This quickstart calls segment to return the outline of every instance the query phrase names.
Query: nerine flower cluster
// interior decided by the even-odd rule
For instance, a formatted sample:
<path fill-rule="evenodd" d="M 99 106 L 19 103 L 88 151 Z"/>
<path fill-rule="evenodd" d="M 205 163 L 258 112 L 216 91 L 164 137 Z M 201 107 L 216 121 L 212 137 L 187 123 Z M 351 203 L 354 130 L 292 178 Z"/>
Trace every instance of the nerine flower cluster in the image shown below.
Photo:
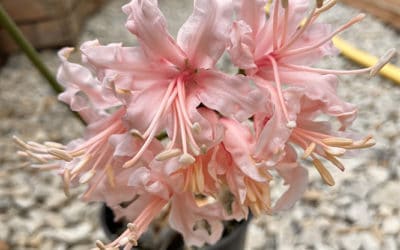
<path fill-rule="evenodd" d="M 318 171 L 326 185 L 335 185 L 330 171 L 345 170 L 339 158 L 351 150 L 374 146 L 374 140 L 371 136 L 361 137 L 346 131 L 356 117 L 357 110 L 355 106 L 341 99 L 336 92 L 339 74 L 369 73 L 374 74 L 391 58 L 392 50 L 373 67 L 350 71 L 319 69 L 311 66 L 326 56 L 333 56 L 338 53 L 330 40 L 338 33 L 363 19 L 363 15 L 359 15 L 335 29 L 327 24 L 318 22 L 317 18 L 334 5 L 335 1 L 286 0 L 272 2 L 268 16 L 265 11 L 268 0 L 195 0 L 193 12 L 180 29 L 176 39 L 168 33 L 166 20 L 157 5 L 157 0 L 133 0 L 122 8 L 127 17 L 126 28 L 137 37 L 139 46 L 126 47 L 119 43 L 103 45 L 96 40 L 86 42 L 81 46 L 82 65 L 67 61 L 73 48 L 65 48 L 58 53 L 62 63 L 58 72 L 58 80 L 66 89 L 58 98 L 67 104 L 88 123 L 84 136 L 65 145 L 52 142 L 39 143 L 27 142 L 14 138 L 21 149 L 20 154 L 38 161 L 32 166 L 44 169 L 54 169 L 63 177 L 65 193 L 69 193 L 70 186 L 87 184 L 87 189 L 83 196 L 84 201 L 102 201 L 112 208 L 118 218 L 125 217 L 131 221 L 124 232 L 114 241 L 108 244 L 96 242 L 98 249 L 131 248 L 155 217 L 162 211 L 169 211 L 169 225 L 181 233 L 188 245 L 200 246 L 206 243 L 213 244 L 221 237 L 224 220 L 248 218 L 249 210 L 253 215 L 272 214 L 291 207 L 307 188 L 307 170 Z M 239 69 L 239 75 L 227 74 L 217 68 L 216 64 L 224 52 L 228 52 L 232 63 Z M 278 200 L 270 200 L 271 180 L 282 178 L 288 187 Z M 303 166 L 306 158 L 310 164 Z"/>

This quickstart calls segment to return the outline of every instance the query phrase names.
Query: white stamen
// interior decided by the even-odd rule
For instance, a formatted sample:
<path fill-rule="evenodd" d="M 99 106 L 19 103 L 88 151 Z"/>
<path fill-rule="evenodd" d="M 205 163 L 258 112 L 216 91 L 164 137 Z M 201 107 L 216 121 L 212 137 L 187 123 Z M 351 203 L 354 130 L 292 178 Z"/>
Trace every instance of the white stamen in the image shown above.
<path fill-rule="evenodd" d="M 329 155 L 325 156 L 326 159 L 336 166 L 339 170 L 344 171 L 345 169 L 344 165 L 334 156 L 327 154 Z"/>
<path fill-rule="evenodd" d="M 138 237 L 136 237 L 132 235 L 128 237 L 128 240 L 131 245 L 136 246 L 138 245 L 137 238 Z"/>
<path fill-rule="evenodd" d="M 96 241 L 96 246 L 101 250 L 106 250 L 106 248 L 104 244 L 104 243 L 99 240 Z"/>
<path fill-rule="evenodd" d="M 199 123 L 197 122 L 195 122 L 192 126 L 191 128 L 194 133 L 199 134 L 201 133 L 201 127 Z"/>
<path fill-rule="evenodd" d="M 203 143 L 200 147 L 201 154 L 206 154 L 208 149 L 206 145 L 204 144 Z"/>
<path fill-rule="evenodd" d="M 69 162 L 73 160 L 73 157 L 66 152 L 66 151 L 54 148 L 51 148 L 47 150 L 48 153 L 62 160 Z"/>
<path fill-rule="evenodd" d="M 297 124 L 296 125 L 296 121 L 292 120 L 293 121 L 287 121 L 289 122 L 285 125 L 290 129 L 292 129 L 296 128 Z"/>
<path fill-rule="evenodd" d="M 81 169 L 85 167 L 91 158 L 89 155 L 85 157 L 80 161 L 79 162 L 72 170 L 71 173 L 73 175 L 79 172 Z"/>
<path fill-rule="evenodd" d="M 174 149 L 166 150 L 158 154 L 155 158 L 158 161 L 163 161 L 180 155 L 181 154 L 181 150 L 176 148 Z"/>
<path fill-rule="evenodd" d="M 23 149 L 27 149 L 29 148 L 26 143 L 16 136 L 14 134 L 13 137 L 12 137 L 15 143 Z"/>
<path fill-rule="evenodd" d="M 132 223 L 128 223 L 127 226 L 128 229 L 132 232 L 136 232 L 137 230 L 136 226 L 134 226 L 136 225 Z"/>
<path fill-rule="evenodd" d="M 88 182 L 91 178 L 93 178 L 96 172 L 94 169 L 93 169 L 89 170 L 90 171 L 83 173 L 85 174 L 82 174 L 79 180 L 80 185 L 81 184 L 84 184 Z"/>
<path fill-rule="evenodd" d="M 142 139 L 144 139 L 143 135 L 139 130 L 135 129 L 131 129 L 129 132 L 132 136 Z"/>
<path fill-rule="evenodd" d="M 122 237 L 118 243 L 120 246 L 125 246 L 129 241 L 128 237 L 123 237 L 123 239 Z"/>
<path fill-rule="evenodd" d="M 23 157 L 29 157 L 28 153 L 24 151 L 17 151 L 17 155 Z"/>
<path fill-rule="evenodd" d="M 330 1 L 324 5 L 322 6 L 317 10 L 316 9 L 315 15 L 317 15 L 321 14 L 321 13 L 326 11 L 330 9 L 335 5 L 336 5 L 337 1 L 337 0 L 332 0 Z"/>
<path fill-rule="evenodd" d="M 34 168 L 35 168 L 46 171 L 47 170 L 54 170 L 59 168 L 59 165 L 56 163 L 49 163 L 47 164 L 32 164 L 31 167 Z"/>
<path fill-rule="evenodd" d="M 70 171 L 67 169 L 64 170 L 63 179 L 63 190 L 66 196 L 69 197 L 70 195 L 69 189 L 70 175 Z"/>
<path fill-rule="evenodd" d="M 50 147 L 61 149 L 65 149 L 66 148 L 65 145 L 55 142 L 50 141 L 46 141 L 45 143 L 44 141 L 44 145 Z"/>
<path fill-rule="evenodd" d="M 307 157 L 311 155 L 311 153 L 315 150 L 316 146 L 316 143 L 312 142 L 312 144 L 311 142 L 307 148 L 306 148 L 302 157 L 302 159 L 306 159 Z"/>
<path fill-rule="evenodd" d="M 389 50 L 378 60 L 378 62 L 371 68 L 370 75 L 371 77 L 374 76 L 379 73 L 380 70 L 395 56 L 396 52 L 397 51 L 393 48 Z"/>
<path fill-rule="evenodd" d="M 335 182 L 332 176 L 328 170 L 325 167 L 322 163 L 321 161 L 316 158 L 314 158 L 313 161 L 314 166 L 315 166 L 324 182 L 330 186 L 334 186 L 335 184 Z"/>
<path fill-rule="evenodd" d="M 339 147 L 348 146 L 353 144 L 353 140 L 349 138 L 331 137 L 329 138 L 322 139 L 322 142 L 327 145 L 330 146 L 335 147 Z"/>
<path fill-rule="evenodd" d="M 337 147 L 328 147 L 324 148 L 324 151 L 329 154 L 335 156 L 339 156 L 343 155 L 346 151 L 346 149 Z"/>
<path fill-rule="evenodd" d="M 200 150 L 198 146 L 191 142 L 190 141 L 189 146 L 194 155 L 196 156 L 200 155 Z"/>
<path fill-rule="evenodd" d="M 43 145 L 33 141 L 27 141 L 27 144 L 34 147 L 41 148 L 45 148 Z"/>
<path fill-rule="evenodd" d="M 25 151 L 25 152 L 29 157 L 33 158 L 42 163 L 48 163 L 48 161 L 44 158 L 39 155 L 34 153 L 30 151 Z"/>
<path fill-rule="evenodd" d="M 179 159 L 179 162 L 183 164 L 188 165 L 193 164 L 195 162 L 195 158 L 191 155 L 187 153 L 184 153 L 184 155 L 183 153 Z"/>
<path fill-rule="evenodd" d="M 113 166 L 111 165 L 107 165 L 106 169 L 106 173 L 107 175 L 108 181 L 111 187 L 114 188 L 116 186 L 114 173 L 113 170 Z"/>

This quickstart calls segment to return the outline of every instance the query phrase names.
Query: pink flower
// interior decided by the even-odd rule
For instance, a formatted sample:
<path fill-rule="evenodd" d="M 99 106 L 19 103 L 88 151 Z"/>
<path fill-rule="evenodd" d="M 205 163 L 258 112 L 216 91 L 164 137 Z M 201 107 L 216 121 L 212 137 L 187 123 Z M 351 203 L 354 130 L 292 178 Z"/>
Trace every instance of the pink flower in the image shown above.
<path fill-rule="evenodd" d="M 131 191 L 126 186 L 126 182 L 121 165 L 121 145 L 125 144 L 125 149 L 130 150 L 129 157 L 136 151 L 135 145 L 139 145 L 139 141 L 126 133 L 128 129 L 124 126 L 122 118 L 126 113 L 126 108 L 116 97 L 104 95 L 101 81 L 86 68 L 78 64 L 68 62 L 67 59 L 72 50 L 71 48 L 65 48 L 58 53 L 62 63 L 58 71 L 57 80 L 65 87 L 65 91 L 58 98 L 70 105 L 71 109 L 78 112 L 88 124 L 83 138 L 72 141 L 65 146 L 58 143 L 48 142 L 41 144 L 30 142 L 24 142 L 18 138 L 13 137 L 22 150 L 18 152 L 23 156 L 29 157 L 39 162 L 32 167 L 43 169 L 53 169 L 63 176 L 65 193 L 69 195 L 69 188 L 71 184 L 88 184 L 89 187 L 82 198 L 88 200 L 100 200 L 113 203 L 125 196 L 129 196 Z M 130 139 L 128 148 L 122 137 Z M 119 141 L 112 140 L 117 136 L 121 137 Z M 108 111 L 113 108 L 113 112 Z"/>
<path fill-rule="evenodd" d="M 319 8 L 313 6 L 308 14 L 309 0 L 274 1 L 267 21 L 263 7 L 267 4 L 267 0 L 235 0 L 238 19 L 233 25 L 231 35 L 231 45 L 229 50 L 233 63 L 245 71 L 246 75 L 255 78 L 260 78 L 268 81 L 256 81 L 258 85 L 266 84 L 270 95 L 277 95 L 274 105 L 279 105 L 285 119 L 288 126 L 295 125 L 288 112 L 282 90 L 284 86 L 302 86 L 313 92 L 324 92 L 318 83 L 324 82 L 327 74 L 353 74 L 367 72 L 376 73 L 382 66 L 381 62 L 370 68 L 348 71 L 319 69 L 310 67 L 323 57 L 329 55 L 335 55 L 337 51 L 330 40 L 337 34 L 363 19 L 364 15 L 360 14 L 332 32 L 330 25 L 315 22 L 319 15 L 333 6 L 336 1 L 330 1 Z M 287 2 L 287 6 L 282 5 Z"/>
<path fill-rule="evenodd" d="M 147 228 L 151 221 L 164 210 L 169 210 L 169 222 L 172 228 L 178 231 L 184 236 L 187 245 L 201 246 L 206 243 L 213 244 L 221 237 L 223 229 L 222 220 L 227 219 L 223 212 L 222 204 L 217 201 L 201 203 L 195 198 L 195 194 L 207 194 L 211 189 L 207 187 L 210 182 L 203 179 L 204 190 L 200 186 L 199 174 L 207 174 L 205 169 L 192 169 L 195 168 L 201 168 L 201 161 L 193 166 L 189 166 L 187 172 L 196 171 L 198 175 L 194 179 L 191 175 L 188 181 L 188 176 L 183 169 L 173 173 L 168 173 L 164 171 L 167 168 L 175 168 L 180 165 L 177 158 L 173 158 L 162 162 L 155 160 L 151 162 L 145 167 L 140 167 L 133 170 L 128 183 L 129 187 L 133 189 L 133 198 L 127 201 L 123 208 L 119 203 L 112 206 L 118 217 L 125 217 L 133 222 L 128 225 L 128 229 L 117 239 L 113 242 L 107 245 L 107 247 L 125 246 L 125 249 L 129 249 L 136 244 L 136 242 L 140 236 Z M 197 185 L 196 189 L 199 193 L 193 191 L 189 186 L 193 187 Z"/>
<path fill-rule="evenodd" d="M 179 154 L 181 164 L 191 164 L 200 153 L 208 150 L 213 144 L 217 143 L 220 138 L 214 134 L 216 124 L 197 109 L 201 105 L 224 116 L 240 120 L 244 120 L 253 115 L 264 100 L 256 88 L 249 83 L 244 77 L 236 76 L 230 76 L 214 69 L 215 64 L 224 51 L 226 47 L 232 12 L 229 1 L 220 0 L 212 1 L 200 0 L 195 2 L 194 11 L 179 31 L 177 41 L 173 40 L 166 30 L 166 22 L 155 1 L 135 0 L 124 6 L 123 11 L 128 15 L 127 28 L 139 39 L 140 47 L 123 47 L 117 44 L 103 46 L 93 43 L 82 46 L 82 51 L 90 64 L 94 65 L 96 69 L 111 80 L 115 88 L 131 93 L 127 102 L 127 122 L 129 127 L 133 128 L 138 136 L 143 139 L 143 145 L 140 151 L 130 160 L 125 163 L 124 167 L 133 166 L 140 158 L 156 135 L 164 131 L 168 132 L 169 144 L 160 158 L 167 158 Z"/>
<path fill-rule="evenodd" d="M 38 143 L 13 138 L 22 150 L 18 154 L 38 161 L 33 167 L 56 170 L 63 178 L 65 191 L 68 195 L 70 185 L 87 184 L 88 188 L 82 197 L 86 201 L 103 201 L 114 210 L 117 218 L 124 217 L 131 221 L 124 232 L 114 241 L 107 245 L 97 241 L 98 249 L 118 248 L 131 249 L 150 224 L 159 214 L 168 213 L 170 226 L 181 233 L 188 245 L 200 246 L 214 243 L 221 237 L 223 230 L 222 220 L 241 220 L 248 217 L 249 210 L 255 215 L 275 213 L 290 208 L 299 199 L 307 188 L 308 172 L 301 164 L 301 160 L 310 159 L 326 184 L 333 185 L 335 180 L 320 159 L 324 159 L 343 171 L 344 167 L 339 158 L 349 150 L 370 147 L 375 143 L 371 136 L 359 139 L 351 133 L 346 131 L 356 117 L 357 110 L 355 106 L 339 98 L 336 92 L 339 74 L 370 72 L 373 76 L 393 55 L 392 50 L 373 67 L 351 71 L 318 69 L 310 67 L 324 56 L 337 54 L 331 43 L 331 37 L 364 18 L 361 14 L 333 32 L 329 25 L 316 23 L 317 16 L 333 6 L 335 0 L 318 7 L 312 7 L 307 15 L 309 0 L 274 1 L 268 19 L 264 10 L 267 0 L 234 0 L 237 20 L 232 23 L 233 11 L 230 0 L 195 0 L 193 13 L 182 26 L 175 41 L 168 33 L 166 21 L 154 0 L 133 0 L 122 8 L 128 16 L 126 27 L 138 38 L 139 46 L 125 47 L 118 43 L 102 46 L 97 40 L 86 42 L 81 46 L 83 66 L 67 61 L 72 48 L 62 49 L 59 54 L 62 63 L 57 75 L 59 81 L 66 89 L 58 98 L 78 112 L 88 124 L 83 137 L 64 145 L 52 142 Z M 233 63 L 245 74 L 232 76 L 218 70 L 215 66 L 228 45 Z M 283 178 L 288 188 L 276 201 L 271 200 L 270 191 L 274 176 Z"/>

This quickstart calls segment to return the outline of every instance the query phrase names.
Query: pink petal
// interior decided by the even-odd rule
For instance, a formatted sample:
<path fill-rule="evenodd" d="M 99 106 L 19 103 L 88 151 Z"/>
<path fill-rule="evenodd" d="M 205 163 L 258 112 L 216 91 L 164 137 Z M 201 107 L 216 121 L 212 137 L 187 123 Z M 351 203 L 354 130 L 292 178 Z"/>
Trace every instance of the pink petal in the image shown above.
<path fill-rule="evenodd" d="M 265 18 L 266 13 L 264 8 L 268 1 L 266 0 L 234 0 L 235 9 L 238 17 L 238 20 L 242 20 L 249 25 L 252 31 L 252 36 L 254 40 L 257 34 L 264 25 L 266 21 L 266 16 Z"/>
<path fill-rule="evenodd" d="M 287 126 L 287 121 L 285 117 L 280 103 L 278 99 L 277 94 L 274 88 L 270 88 L 270 91 L 275 91 L 267 94 L 270 95 L 270 103 L 265 106 L 264 110 L 255 114 L 254 119 L 254 123 L 257 141 L 255 145 L 254 156 L 258 159 L 262 159 L 266 161 L 267 165 L 271 166 L 279 162 L 284 154 L 285 146 L 291 134 L 291 130 Z M 259 80 L 257 84 L 271 84 L 268 82 Z M 291 111 L 288 115 L 293 116 Z M 297 108 L 295 104 L 293 108 Z M 291 118 L 295 120 L 295 117 Z M 293 105 L 292 101 L 291 105 Z"/>
<path fill-rule="evenodd" d="M 167 26 L 165 18 L 157 6 L 157 1 L 141 0 L 132 0 L 131 2 L 123 6 L 124 13 L 128 15 L 128 19 L 126 25 L 129 31 L 136 35 L 141 45 L 145 50 L 147 55 L 155 60 L 166 60 L 178 66 L 184 67 L 185 59 L 186 57 L 184 53 L 177 45 L 173 39 L 169 34 L 167 30 Z"/>
<path fill-rule="evenodd" d="M 233 63 L 235 65 L 242 69 L 245 69 L 247 74 L 249 69 L 254 68 L 258 67 L 257 66 L 254 61 L 254 56 L 253 54 L 255 46 L 255 43 L 252 36 L 252 30 L 247 24 L 242 21 L 237 21 L 239 22 L 234 22 L 232 27 L 231 34 L 231 43 L 228 51 L 229 51 L 230 56 Z"/>
<path fill-rule="evenodd" d="M 207 0 L 198 0 L 194 2 L 194 10 L 192 14 L 178 32 L 177 44 L 186 52 L 190 63 L 195 67 L 202 68 L 212 68 L 225 50 L 232 16 L 232 9 L 230 1 L 224 0 L 215 0 L 211 1 Z"/>
<path fill-rule="evenodd" d="M 292 207 L 302 196 L 306 190 L 308 185 L 308 173 L 306 169 L 298 165 L 296 161 L 297 156 L 293 148 L 289 147 L 287 149 L 286 158 L 279 164 L 275 167 L 279 174 L 284 180 L 286 185 L 289 185 L 289 187 L 285 193 L 280 197 L 273 208 L 273 211 L 276 212 L 282 210 L 286 210 Z"/>
<path fill-rule="evenodd" d="M 285 183 L 290 186 L 285 193 L 280 197 L 273 208 L 273 211 L 276 212 L 282 210 L 286 210 L 292 207 L 302 196 L 306 190 L 308 186 L 308 173 L 306 169 L 300 166 L 296 165 L 292 166 L 293 165 L 287 165 L 281 164 L 283 165 L 279 165 L 278 170 L 280 174 L 285 180 Z"/>
<path fill-rule="evenodd" d="M 226 149 L 231 155 L 238 168 L 247 176 L 256 181 L 260 182 L 265 181 L 265 177 L 260 174 L 260 170 L 255 161 L 252 157 L 253 155 L 254 139 L 248 128 L 241 124 L 235 121 L 226 119 L 220 119 L 226 129 L 223 143 Z"/>
<path fill-rule="evenodd" d="M 260 45 L 256 42 L 258 32 L 265 26 L 266 18 L 264 7 L 268 1 L 262 0 L 235 0 L 234 3 L 238 21 L 233 24 L 231 32 L 231 44 L 229 51 L 232 60 L 235 65 L 242 69 L 245 69 L 247 75 L 251 75 L 255 73 L 248 70 L 257 68 L 254 62 L 256 46 Z"/>
<path fill-rule="evenodd" d="M 223 126 L 219 123 L 219 119 L 218 114 L 214 111 L 204 107 L 199 107 L 200 101 L 195 92 L 189 90 L 186 99 L 186 105 L 189 116 L 192 123 L 198 123 L 200 126 L 200 133 L 194 133 L 194 137 L 196 141 L 199 145 L 204 145 L 208 148 L 212 147 L 221 141 L 223 136 Z"/>
<path fill-rule="evenodd" d="M 331 116 L 336 117 L 341 123 L 344 128 L 350 126 L 356 117 L 357 113 L 357 109 L 353 104 L 346 102 L 339 97 L 337 93 L 337 89 L 338 79 L 335 75 L 321 75 L 312 73 L 298 72 L 292 72 L 285 74 L 284 79 L 288 82 L 293 82 L 296 84 L 305 88 L 303 91 L 306 96 L 311 100 L 317 101 L 323 104 L 314 104 L 315 109 L 320 109 L 324 113 Z"/>
<path fill-rule="evenodd" d="M 168 64 L 160 62 L 155 62 L 150 60 L 141 47 L 123 47 L 120 43 L 109 44 L 105 46 L 99 44 L 97 40 L 93 41 L 86 42 L 80 47 L 83 54 L 83 61 L 94 67 L 98 75 L 104 76 L 106 75 L 113 76 L 117 86 L 122 85 L 121 88 L 128 89 L 135 89 L 119 83 L 118 82 L 128 78 L 131 86 L 134 82 L 139 80 L 143 81 L 158 80 L 168 78 L 175 74 L 178 71 Z"/>
<path fill-rule="evenodd" d="M 92 41 L 87 41 L 81 45 L 80 49 L 83 54 L 83 60 L 98 68 L 103 68 L 112 69 L 118 71 L 128 71 L 132 70 L 136 71 L 140 71 L 148 68 L 149 62 L 143 50 L 139 47 L 123 47 L 121 43 L 114 43 L 106 45 L 101 45 L 97 39 Z"/>
<path fill-rule="evenodd" d="M 272 52 L 272 39 L 276 39 L 281 40 L 283 35 L 285 22 L 284 11 L 283 7 L 281 5 L 281 1 L 274 1 L 274 2 L 270 11 L 270 16 L 267 23 L 260 32 L 258 38 L 257 36 L 258 45 L 255 52 L 256 55 L 264 55 Z M 286 35 L 287 39 L 293 36 L 300 24 L 303 18 L 305 18 L 309 5 L 309 0 L 290 0 L 289 3 L 289 12 L 287 24 L 286 29 Z M 274 9 L 275 7 L 279 8 L 278 12 L 277 25 L 277 29 L 275 34 L 273 29 L 274 21 L 273 23 Z"/>
<path fill-rule="evenodd" d="M 70 104 L 72 110 L 80 112 L 83 116 L 89 122 L 99 119 L 99 112 L 104 109 L 119 105 L 121 103 L 114 97 L 106 98 L 102 95 L 102 91 L 100 83 L 92 74 L 90 70 L 78 64 L 68 62 L 67 58 L 73 49 L 69 48 L 63 48 L 58 54 L 62 62 L 62 63 L 58 70 L 57 77 L 58 82 L 66 88 L 66 91 L 59 95 L 59 99 L 64 102 Z"/>
<path fill-rule="evenodd" d="M 265 101 L 263 96 L 254 84 L 253 87 L 249 80 L 241 76 L 230 76 L 218 71 L 209 70 L 205 71 L 200 71 L 196 77 L 196 81 L 197 85 L 194 89 L 202 103 L 209 108 L 220 112 L 223 116 L 230 117 L 243 121 L 250 117 L 262 106 Z"/>
<path fill-rule="evenodd" d="M 221 211 L 222 208 L 216 204 L 206 205 L 202 207 L 198 207 L 191 193 L 185 193 L 181 194 L 175 194 L 171 201 L 171 208 L 169 220 L 170 226 L 182 234 L 186 244 L 190 246 L 195 246 L 202 247 L 205 243 L 214 244 L 221 238 L 223 230 L 223 226 L 221 222 L 222 216 Z M 205 220 L 210 227 L 210 232 L 201 227 L 196 228 L 196 224 L 202 220 Z"/>
<path fill-rule="evenodd" d="M 160 100 L 162 100 L 167 90 L 167 82 L 163 82 L 154 85 L 141 91 L 134 93 L 132 97 L 132 100 L 127 109 L 126 121 L 130 128 L 133 128 L 140 131 L 140 132 L 144 133 L 149 126 L 156 114 L 160 104 Z M 160 120 L 161 124 L 166 121 L 164 119 Z M 161 129 L 161 125 L 159 128 Z"/>
<path fill-rule="evenodd" d="M 114 173 L 116 187 L 111 187 L 108 181 L 100 181 L 105 176 L 101 175 L 98 175 L 93 178 L 89 184 L 96 183 L 96 187 L 90 196 L 84 196 L 84 201 L 89 202 L 94 201 L 98 201 L 105 202 L 111 207 L 115 206 L 121 203 L 126 201 L 130 201 L 135 195 L 135 190 L 127 185 L 129 177 L 131 170 L 127 169 L 117 168 L 116 166 Z"/>
<path fill-rule="evenodd" d="M 325 56 L 332 56 L 337 55 L 339 51 L 334 47 L 333 42 L 328 42 L 323 45 L 307 53 L 303 53 L 299 55 L 288 56 L 281 59 L 280 62 L 301 65 L 311 65 L 321 60 Z M 331 34 L 332 30 L 331 25 L 327 24 L 319 23 L 314 23 L 306 29 L 304 33 L 290 48 L 293 49 L 301 48 L 313 45 L 315 41 L 319 41 Z"/>

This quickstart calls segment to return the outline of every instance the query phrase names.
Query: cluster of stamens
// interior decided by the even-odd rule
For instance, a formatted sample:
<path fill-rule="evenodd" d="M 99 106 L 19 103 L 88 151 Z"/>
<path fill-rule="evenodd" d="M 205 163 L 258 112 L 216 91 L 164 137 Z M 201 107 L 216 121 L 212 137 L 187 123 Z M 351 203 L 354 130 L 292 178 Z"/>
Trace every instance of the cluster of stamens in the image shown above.
<path fill-rule="evenodd" d="M 331 186 L 335 184 L 333 177 L 331 175 L 317 155 L 321 156 L 330 162 L 340 170 L 344 171 L 344 166 L 337 157 L 343 156 L 347 150 L 368 148 L 376 144 L 372 136 L 368 136 L 360 140 L 355 141 L 349 138 L 334 137 L 324 134 L 300 128 L 295 128 L 291 136 L 292 140 L 304 150 L 302 160 L 311 157 L 313 164 L 318 171 L 325 183 Z"/>
<path fill-rule="evenodd" d="M 157 135 L 157 133 L 160 129 L 160 124 L 167 112 L 173 115 L 173 124 L 172 135 L 168 138 L 169 142 L 165 150 L 160 153 L 156 156 L 157 160 L 162 161 L 167 160 L 173 157 L 180 156 L 179 161 L 180 162 L 185 165 L 189 165 L 195 162 L 195 157 L 207 151 L 206 145 L 200 145 L 196 142 L 195 135 L 201 133 L 201 128 L 198 122 L 193 123 L 188 115 L 186 106 L 185 81 L 189 76 L 184 72 L 170 83 L 152 120 L 149 126 L 144 133 L 142 133 L 135 129 L 130 130 L 132 135 L 143 140 L 143 145 L 134 157 L 125 163 L 123 167 L 126 168 L 134 166 L 146 150 L 152 141 Z M 181 141 L 178 146 L 178 135 Z"/>

